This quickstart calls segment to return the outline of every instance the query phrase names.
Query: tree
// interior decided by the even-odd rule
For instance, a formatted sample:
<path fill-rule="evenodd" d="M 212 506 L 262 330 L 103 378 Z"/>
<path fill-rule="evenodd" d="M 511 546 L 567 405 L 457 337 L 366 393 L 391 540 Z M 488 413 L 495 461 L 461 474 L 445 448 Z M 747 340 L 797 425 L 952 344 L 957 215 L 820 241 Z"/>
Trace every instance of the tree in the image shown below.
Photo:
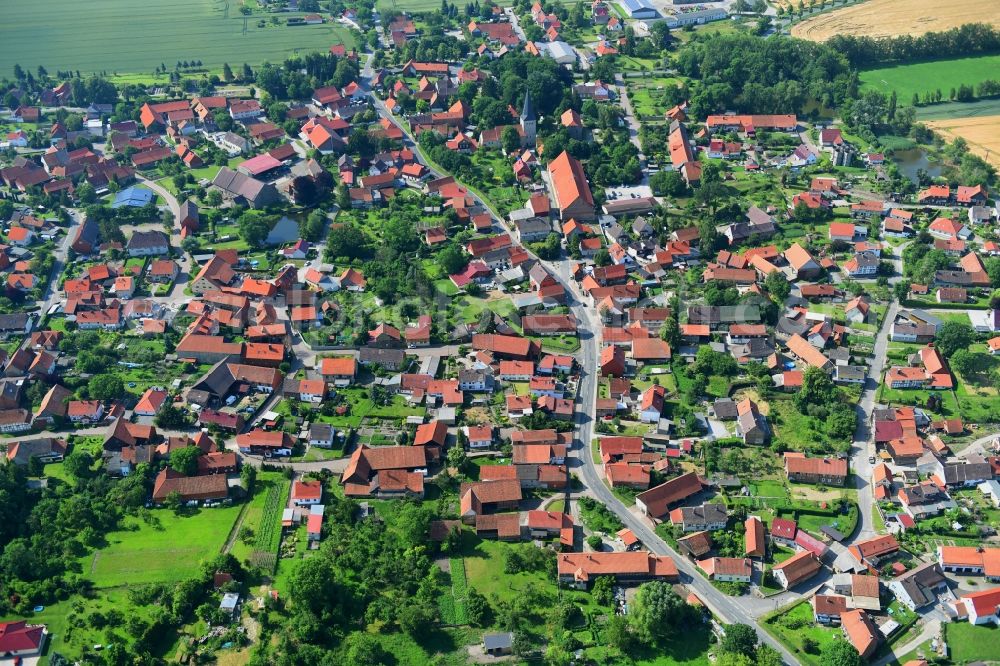
<path fill-rule="evenodd" d="M 155 425 L 163 429 L 178 429 L 188 425 L 187 412 L 173 405 L 173 403 L 164 404 L 154 419 Z"/>
<path fill-rule="evenodd" d="M 257 248 L 261 247 L 277 220 L 276 216 L 266 214 L 260 211 L 248 210 L 241 215 L 238 221 L 238 231 L 241 238 L 252 248 Z"/>
<path fill-rule="evenodd" d="M 599 266 L 607 266 L 611 264 L 611 260 L 609 252 L 605 249 L 602 248 L 595 253 L 594 260 L 595 264 Z"/>
<path fill-rule="evenodd" d="M 344 662 L 347 666 L 362 666 L 379 665 L 396 662 L 394 660 L 390 661 L 391 655 L 385 651 L 377 637 L 363 632 L 351 632 L 345 641 Z"/>
<path fill-rule="evenodd" d="M 765 287 L 769 294 L 773 297 L 775 301 L 782 302 L 788 297 L 791 287 L 785 275 L 780 271 L 773 271 L 765 277 Z"/>
<path fill-rule="evenodd" d="M 458 245 L 454 244 L 449 244 L 438 253 L 437 260 L 438 265 L 446 275 L 453 275 L 459 273 L 465 269 L 469 261 L 468 257 Z"/>
<path fill-rule="evenodd" d="M 125 387 L 123 381 L 118 377 L 114 375 L 104 374 L 99 374 L 92 377 L 89 381 L 87 385 L 88 394 L 91 399 L 104 400 L 120 399 L 125 393 Z"/>
<path fill-rule="evenodd" d="M 464 449 L 460 446 L 453 446 L 448 451 L 447 456 L 448 466 L 461 470 L 467 461 L 467 457 Z"/>
<path fill-rule="evenodd" d="M 199 447 L 193 445 L 189 445 L 183 448 L 174 450 L 170 455 L 170 467 L 177 472 L 186 476 L 196 476 L 198 469 L 198 459 L 202 452 Z"/>
<path fill-rule="evenodd" d="M 781 666 L 783 662 L 782 658 L 779 652 L 766 643 L 762 643 L 757 647 L 756 666 Z"/>
<path fill-rule="evenodd" d="M 630 623 L 637 636 L 644 642 L 651 645 L 660 643 L 673 636 L 682 635 L 681 629 L 693 619 L 693 609 L 675 593 L 670 585 L 662 581 L 654 581 L 640 585 L 634 600 L 630 618 Z"/>
<path fill-rule="evenodd" d="M 242 464 L 240 471 L 241 485 L 248 495 L 251 495 L 253 491 L 257 476 L 257 469 L 251 465 L 247 464 Z"/>
<path fill-rule="evenodd" d="M 724 652 L 719 655 L 714 663 L 717 666 L 754 666 L 754 661 L 743 654 L 730 652 Z"/>
<path fill-rule="evenodd" d="M 609 617 L 604 630 L 604 639 L 608 645 L 624 653 L 630 652 L 632 636 L 629 630 L 628 620 L 625 616 L 616 614 Z"/>
<path fill-rule="evenodd" d="M 204 201 L 207 206 L 214 207 L 221 206 L 223 199 L 221 192 L 216 189 L 211 189 L 206 193 Z"/>
<path fill-rule="evenodd" d="M 604 606 L 612 606 L 614 603 L 614 582 L 612 576 L 598 576 L 594 582 L 592 589 L 592 594 L 595 600 L 600 604 Z"/>
<path fill-rule="evenodd" d="M 421 631 L 434 624 L 437 619 L 437 614 L 435 608 L 426 602 L 410 599 L 399 612 L 398 620 L 400 628 L 409 635 L 414 636 Z"/>
<path fill-rule="evenodd" d="M 953 371 L 965 378 L 969 378 L 976 374 L 979 369 L 989 367 L 989 363 L 983 360 L 982 355 L 971 352 L 967 349 L 963 348 L 956 351 L 950 357 L 949 362 Z"/>
<path fill-rule="evenodd" d="M 508 154 L 512 154 L 520 149 L 521 143 L 520 135 L 514 126 L 506 126 L 501 134 L 501 143 L 504 151 Z"/>
<path fill-rule="evenodd" d="M 963 323 L 959 321 L 947 321 L 942 326 L 936 337 L 935 346 L 944 358 L 949 358 L 960 349 L 966 349 L 975 341 L 975 332 L 971 325 Z"/>
<path fill-rule="evenodd" d="M 855 647 L 845 640 L 836 640 L 827 644 L 820 654 L 820 662 L 821 666 L 862 666 L 864 662 Z"/>
<path fill-rule="evenodd" d="M 78 480 L 84 480 L 90 478 L 92 475 L 93 456 L 85 450 L 75 450 L 65 458 L 63 465 L 65 471 Z"/>
<path fill-rule="evenodd" d="M 469 587 L 467 594 L 466 603 L 467 615 L 470 625 L 481 627 L 490 625 L 492 617 L 492 609 L 486 597 L 480 593 L 476 589 Z"/>
<path fill-rule="evenodd" d="M 743 655 L 748 658 L 754 659 L 756 655 L 758 640 L 756 632 L 751 626 L 745 624 L 737 623 L 726 626 L 724 635 L 721 641 L 720 646 L 724 651 Z"/>

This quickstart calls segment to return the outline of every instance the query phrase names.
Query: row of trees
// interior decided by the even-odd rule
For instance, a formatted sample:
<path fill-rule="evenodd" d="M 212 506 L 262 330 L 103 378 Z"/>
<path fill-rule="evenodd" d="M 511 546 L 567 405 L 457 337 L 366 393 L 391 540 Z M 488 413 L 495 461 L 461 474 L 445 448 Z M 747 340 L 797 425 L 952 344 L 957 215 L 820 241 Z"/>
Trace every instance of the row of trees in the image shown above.
<path fill-rule="evenodd" d="M 919 36 L 903 35 L 891 38 L 844 34 L 836 35 L 826 42 L 828 46 L 845 56 L 853 67 L 859 69 L 884 63 L 913 61 L 923 59 L 939 59 L 953 57 L 967 57 L 1000 52 L 1000 29 L 981 23 L 974 23 L 939 32 L 930 32 Z"/>

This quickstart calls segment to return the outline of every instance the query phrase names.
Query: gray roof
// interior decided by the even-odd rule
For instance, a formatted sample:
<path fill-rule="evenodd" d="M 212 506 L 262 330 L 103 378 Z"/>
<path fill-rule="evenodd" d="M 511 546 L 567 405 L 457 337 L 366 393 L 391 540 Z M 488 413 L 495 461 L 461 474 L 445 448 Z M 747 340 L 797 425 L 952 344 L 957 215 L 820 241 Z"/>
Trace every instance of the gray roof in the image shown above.
<path fill-rule="evenodd" d="M 509 632 L 485 634 L 483 638 L 483 645 L 487 650 L 506 649 L 511 648 L 513 644 L 513 634 Z"/>
<path fill-rule="evenodd" d="M 724 504 L 707 503 L 700 506 L 692 507 L 682 507 L 681 511 L 684 522 L 711 523 L 718 523 L 725 522 L 728 517 L 728 513 Z"/>
<path fill-rule="evenodd" d="M 169 238 L 161 231 L 151 230 L 153 231 L 136 231 L 128 242 L 128 249 L 153 249 L 163 247 L 169 247 Z"/>
<path fill-rule="evenodd" d="M 530 91 L 527 91 L 525 97 L 520 117 L 523 120 L 531 121 L 536 119 L 536 115 L 531 100 Z"/>
<path fill-rule="evenodd" d="M 27 327 L 29 320 L 29 315 L 26 313 L 11 313 L 7 314 L 0 314 L 0 331 L 22 331 Z"/>
<path fill-rule="evenodd" d="M 314 423 L 310 425 L 309 436 L 310 440 L 331 440 L 336 430 L 330 424 L 322 423 Z"/>
<path fill-rule="evenodd" d="M 943 465 L 943 473 L 945 484 L 959 484 L 969 482 L 978 482 L 990 479 L 993 477 L 991 464 L 985 462 L 969 462 L 965 463 L 950 463 Z"/>
<path fill-rule="evenodd" d="M 232 197 L 241 197 L 256 205 L 265 205 L 277 200 L 278 196 L 274 186 L 237 171 L 232 170 L 227 167 L 222 167 L 214 179 L 212 184 L 224 191 Z"/>
<path fill-rule="evenodd" d="M 359 361 L 363 363 L 371 363 L 397 365 L 401 365 L 405 358 L 405 352 L 401 349 L 388 349 L 365 346 L 360 348 L 359 353 Z"/>
<path fill-rule="evenodd" d="M 724 420 L 735 420 L 738 414 L 736 404 L 731 398 L 719 398 L 714 403 L 713 407 L 717 418 Z"/>
<path fill-rule="evenodd" d="M 933 590 L 948 583 L 939 563 L 931 562 L 922 565 L 898 577 L 894 583 L 903 589 L 913 602 L 916 608 L 920 608 L 933 602 L 937 598 Z"/>

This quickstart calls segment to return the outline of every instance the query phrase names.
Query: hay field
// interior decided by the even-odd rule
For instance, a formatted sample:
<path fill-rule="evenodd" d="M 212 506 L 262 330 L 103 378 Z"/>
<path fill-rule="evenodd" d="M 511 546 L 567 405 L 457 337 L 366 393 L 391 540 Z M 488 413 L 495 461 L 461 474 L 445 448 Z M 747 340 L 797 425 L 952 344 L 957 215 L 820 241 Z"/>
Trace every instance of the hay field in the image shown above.
<path fill-rule="evenodd" d="M 935 0 L 870 0 L 864 3 L 825 13 L 797 24 L 791 28 L 792 36 L 815 41 L 823 41 L 837 34 L 849 34 L 876 37 L 892 37 L 905 34 L 916 36 L 924 33 L 941 31 L 967 24 L 980 22 L 1000 26 L 1000 3 L 996 0 L 957 0 L 945 3 Z"/>
<path fill-rule="evenodd" d="M 53 73 L 57 70 L 79 70 L 83 72 L 151 73 L 161 63 L 172 69 L 177 61 L 201 60 L 206 69 L 219 69 L 226 61 L 236 68 L 246 62 L 255 66 L 265 61 L 280 62 L 298 52 L 324 51 L 337 42 L 355 46 L 351 32 L 339 24 L 330 22 L 320 25 L 285 26 L 285 19 L 296 14 L 274 15 L 280 25 L 271 24 L 272 15 L 255 14 L 244 21 L 238 0 L 163 0 L 153 3 L 118 0 L 47 0 L 44 5 L 11 7 L 5 13 L 0 31 L 0 76 L 10 76 L 15 62 L 33 73 L 40 64 Z M 257 26 L 262 19 L 266 27 Z"/>
<path fill-rule="evenodd" d="M 957 137 L 962 137 L 968 144 L 972 152 L 984 158 L 996 167 L 1000 167 L 1000 115 L 984 116 L 923 121 L 928 127 L 946 136 L 951 140 Z"/>

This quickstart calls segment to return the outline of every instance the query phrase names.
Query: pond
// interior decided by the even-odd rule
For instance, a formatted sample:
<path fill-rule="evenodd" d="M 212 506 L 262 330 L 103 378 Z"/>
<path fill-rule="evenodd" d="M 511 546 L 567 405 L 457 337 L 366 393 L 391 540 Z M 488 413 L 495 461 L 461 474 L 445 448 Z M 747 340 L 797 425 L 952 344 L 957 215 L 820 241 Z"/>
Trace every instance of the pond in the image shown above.
<path fill-rule="evenodd" d="M 940 165 L 931 162 L 928 158 L 928 154 L 926 150 L 919 148 L 893 151 L 892 157 L 902 175 L 903 175 L 914 183 L 918 183 L 918 171 L 922 169 L 932 178 L 940 177 L 942 170 Z"/>

